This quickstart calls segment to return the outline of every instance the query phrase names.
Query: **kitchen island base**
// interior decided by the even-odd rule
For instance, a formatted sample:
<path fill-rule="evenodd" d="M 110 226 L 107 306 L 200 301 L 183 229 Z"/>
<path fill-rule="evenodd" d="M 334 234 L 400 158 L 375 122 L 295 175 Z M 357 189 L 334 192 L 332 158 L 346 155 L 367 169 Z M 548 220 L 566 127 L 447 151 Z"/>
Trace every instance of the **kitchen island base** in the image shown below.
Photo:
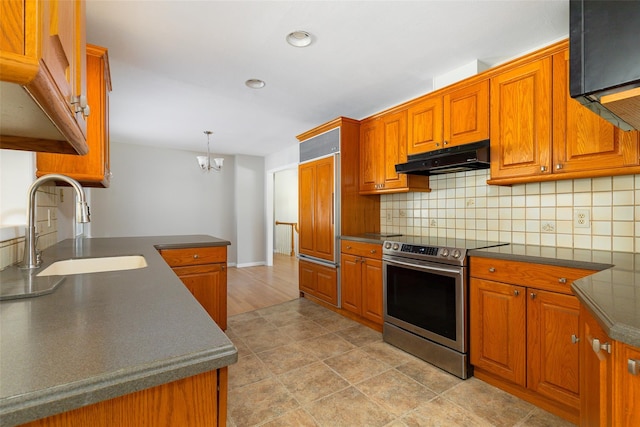
<path fill-rule="evenodd" d="M 44 418 L 23 425 L 23 427 L 60 427 L 85 426 L 100 427 L 149 425 L 158 427 L 183 426 L 197 427 L 202 426 L 226 426 L 227 390 L 227 367 L 222 368 L 136 392 Z"/>

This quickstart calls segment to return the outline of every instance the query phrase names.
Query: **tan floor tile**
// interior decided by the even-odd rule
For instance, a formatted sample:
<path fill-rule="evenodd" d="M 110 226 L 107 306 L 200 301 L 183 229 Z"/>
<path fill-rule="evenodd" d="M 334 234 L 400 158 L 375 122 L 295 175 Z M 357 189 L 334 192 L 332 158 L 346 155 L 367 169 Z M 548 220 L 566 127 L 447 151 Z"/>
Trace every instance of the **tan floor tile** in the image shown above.
<path fill-rule="evenodd" d="M 258 317 L 232 323 L 228 324 L 229 333 L 236 336 L 242 337 L 259 333 L 268 333 L 276 330 L 276 327 L 263 318 L 258 316 Z M 244 314 L 238 315 L 243 316 Z"/>
<path fill-rule="evenodd" d="M 514 396 L 475 378 L 471 378 L 462 382 L 456 386 L 446 391 L 443 396 L 457 404 L 472 412 L 476 415 L 496 426 L 512 426 L 527 416 L 534 406 Z"/>
<path fill-rule="evenodd" d="M 266 331 L 259 331 L 253 334 L 244 336 L 243 339 L 249 349 L 256 353 L 272 349 L 286 345 L 294 341 L 290 336 L 289 336 L 282 333 L 276 329 L 272 330 Z"/>
<path fill-rule="evenodd" d="M 239 388 L 262 380 L 272 376 L 272 373 L 256 355 L 250 355 L 245 357 L 239 358 L 237 363 L 230 365 L 228 370 L 229 376 L 228 385 L 230 390 L 231 389 Z"/>
<path fill-rule="evenodd" d="M 390 366 L 376 359 L 359 349 L 356 349 L 351 351 L 325 360 L 326 364 L 341 375 L 347 380 L 354 384 L 381 373 L 390 369 Z"/>
<path fill-rule="evenodd" d="M 237 426 L 242 427 L 253 426 L 275 418 L 293 410 L 299 406 L 297 402 L 285 388 L 274 378 L 268 378 L 262 381 L 229 391 L 228 398 L 228 416 Z"/>
<path fill-rule="evenodd" d="M 362 350 L 381 361 L 386 363 L 394 367 L 415 360 L 415 357 L 387 343 L 380 341 L 361 347 Z"/>
<path fill-rule="evenodd" d="M 317 421 L 321 426 L 344 427 L 365 426 L 374 427 L 378 426 L 382 427 L 394 420 L 394 417 L 381 408 L 359 391 L 352 387 L 338 392 L 305 406 L 305 408 Z"/>
<path fill-rule="evenodd" d="M 303 404 L 322 398 L 351 385 L 328 367 L 324 363 L 318 362 L 279 376 L 278 378 L 297 400 Z"/>
<path fill-rule="evenodd" d="M 442 393 L 447 390 L 464 381 L 426 362 L 416 358 L 414 358 L 406 363 L 396 367 L 396 369 L 414 379 L 427 387 L 437 393 Z"/>
<path fill-rule="evenodd" d="M 300 320 L 300 321 L 279 327 L 279 331 L 289 336 L 295 340 L 302 340 L 317 337 L 329 333 L 329 331 L 314 321 L 310 320 Z"/>
<path fill-rule="evenodd" d="M 486 427 L 491 427 L 492 424 L 476 416 L 472 413 L 444 398 L 439 397 L 419 407 L 400 419 L 409 427 Z"/>
<path fill-rule="evenodd" d="M 360 383 L 354 386 L 384 409 L 396 416 L 402 415 L 429 401 L 438 395 L 421 384 L 394 369 L 392 369 Z"/>
<path fill-rule="evenodd" d="M 228 326 L 232 326 L 251 320 L 259 319 L 260 315 L 255 311 L 250 311 L 252 312 L 248 312 L 240 314 L 235 315 L 228 318 Z"/>
<path fill-rule="evenodd" d="M 261 427 L 314 427 L 318 426 L 318 425 L 313 418 L 309 413 L 302 409 L 297 409 L 299 410 L 292 411 L 269 422 L 261 425 Z"/>
<path fill-rule="evenodd" d="M 358 347 L 377 342 L 382 342 L 382 334 L 370 328 L 359 324 L 357 324 L 349 328 L 340 330 L 335 333 L 340 336 L 352 344 Z"/>
<path fill-rule="evenodd" d="M 291 310 L 287 310 L 283 311 L 278 311 L 271 313 L 266 313 L 262 314 L 262 317 L 274 326 L 279 327 L 291 324 L 295 324 L 299 322 L 308 320 L 308 318 L 301 314 L 295 311 Z"/>
<path fill-rule="evenodd" d="M 545 411 L 539 408 L 535 408 L 532 412 L 519 426 L 526 427 L 546 427 L 550 426 L 557 427 L 569 427 L 576 425 L 559 417 L 555 415 Z"/>
<path fill-rule="evenodd" d="M 272 372 L 277 375 L 303 367 L 320 361 L 308 348 L 299 342 L 295 342 L 275 349 L 256 354 Z"/>
<path fill-rule="evenodd" d="M 317 357 L 322 360 L 344 353 L 354 348 L 354 346 L 340 337 L 332 333 L 302 341 L 307 348 Z"/>

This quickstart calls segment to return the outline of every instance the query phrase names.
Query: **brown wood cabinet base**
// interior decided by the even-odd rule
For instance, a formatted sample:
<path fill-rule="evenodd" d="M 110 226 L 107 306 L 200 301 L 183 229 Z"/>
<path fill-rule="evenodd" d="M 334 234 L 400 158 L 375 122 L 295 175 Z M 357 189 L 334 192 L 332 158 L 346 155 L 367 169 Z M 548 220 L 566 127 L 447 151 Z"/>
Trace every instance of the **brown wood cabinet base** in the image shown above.
<path fill-rule="evenodd" d="M 222 368 L 104 401 L 24 424 L 23 427 L 61 427 L 84 426 L 102 427 L 125 426 L 140 426 L 144 425 L 160 427 L 187 426 L 226 426 L 227 388 L 227 367 Z"/>
<path fill-rule="evenodd" d="M 575 424 L 579 423 L 580 413 L 578 409 L 564 405 L 556 402 L 518 385 L 511 383 L 482 370 L 476 367 L 474 370 L 474 376 L 479 379 L 485 382 L 503 390 L 543 409 Z"/>

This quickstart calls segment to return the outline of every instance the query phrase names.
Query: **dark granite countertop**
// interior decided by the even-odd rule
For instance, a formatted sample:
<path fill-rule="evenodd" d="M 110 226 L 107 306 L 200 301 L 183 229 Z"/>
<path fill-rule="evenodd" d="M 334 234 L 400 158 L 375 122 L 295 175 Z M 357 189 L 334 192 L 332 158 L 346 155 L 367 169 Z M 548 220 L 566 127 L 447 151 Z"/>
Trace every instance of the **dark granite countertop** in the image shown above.
<path fill-rule="evenodd" d="M 118 238 L 86 238 L 65 240 L 43 251 L 43 268 L 59 259 L 129 255 L 144 255 L 148 266 L 140 269 L 76 275 L 69 275 L 54 292 L 36 297 L 1 301 L 0 309 L 0 426 L 11 426 L 19 424 L 233 364 L 237 361 L 237 350 L 163 260 L 157 249 L 230 245 L 228 241 L 204 235 Z"/>
<path fill-rule="evenodd" d="M 640 347 L 640 254 L 620 252 L 546 247 L 527 245 L 509 245 L 470 251 L 469 256 L 493 258 L 596 270 L 599 272 L 575 281 L 572 285 L 572 289 L 579 300 L 591 313 L 611 338 L 636 347 Z"/>

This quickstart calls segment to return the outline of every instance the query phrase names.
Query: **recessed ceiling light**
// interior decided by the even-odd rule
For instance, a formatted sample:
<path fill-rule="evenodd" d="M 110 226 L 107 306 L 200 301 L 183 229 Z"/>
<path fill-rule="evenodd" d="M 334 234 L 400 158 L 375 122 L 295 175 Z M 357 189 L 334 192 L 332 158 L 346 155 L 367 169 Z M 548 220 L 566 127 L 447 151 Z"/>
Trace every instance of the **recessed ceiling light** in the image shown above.
<path fill-rule="evenodd" d="M 310 45 L 312 41 L 310 33 L 305 31 L 299 30 L 291 33 L 287 35 L 286 39 L 289 44 L 295 47 L 306 47 Z"/>
<path fill-rule="evenodd" d="M 266 84 L 265 82 L 259 79 L 248 79 L 245 83 L 247 87 L 254 89 L 258 89 L 263 88 Z"/>

